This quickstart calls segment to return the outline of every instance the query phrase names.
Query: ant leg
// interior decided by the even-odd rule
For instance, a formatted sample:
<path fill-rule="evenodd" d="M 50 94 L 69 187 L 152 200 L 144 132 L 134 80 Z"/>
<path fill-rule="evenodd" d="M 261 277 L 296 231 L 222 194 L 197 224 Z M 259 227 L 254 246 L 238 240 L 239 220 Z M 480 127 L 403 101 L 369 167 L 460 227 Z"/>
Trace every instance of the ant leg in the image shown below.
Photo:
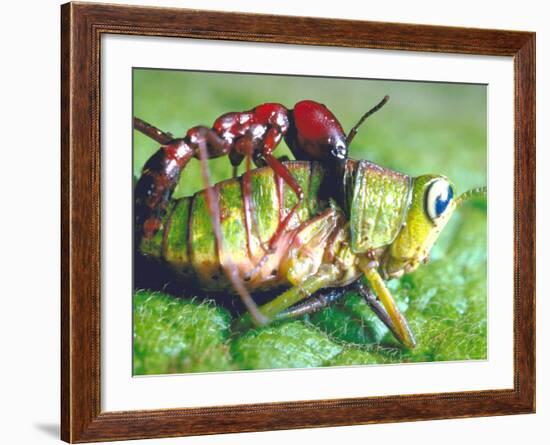
<path fill-rule="evenodd" d="M 282 133 L 275 128 L 271 128 L 264 138 L 264 145 L 262 150 L 254 154 L 256 164 L 263 162 L 273 170 L 276 176 L 288 185 L 297 196 L 297 201 L 284 218 L 279 223 L 275 232 L 269 241 L 264 255 L 247 276 L 246 279 L 250 279 L 259 272 L 271 254 L 275 252 L 278 242 L 302 203 L 304 196 L 301 186 L 288 169 L 281 161 L 271 154 L 282 138 Z M 282 195 L 282 188 L 279 188 L 279 204 L 283 209 Z"/>
<path fill-rule="evenodd" d="M 224 241 L 220 223 L 219 197 L 215 188 L 211 184 L 209 171 L 207 163 L 208 157 L 206 145 L 204 141 L 198 141 L 198 152 L 203 180 L 205 184 L 205 193 L 208 211 L 211 219 L 220 263 L 224 272 L 243 302 L 255 324 L 260 326 L 266 324 L 268 320 L 259 310 L 257 305 L 239 277 L 237 269 L 232 260 L 223 254 L 224 250 Z"/>
<path fill-rule="evenodd" d="M 243 200 L 244 211 L 246 215 L 245 222 L 245 228 L 246 232 L 249 257 L 254 259 L 255 253 L 252 249 L 252 230 L 254 230 L 257 239 L 261 241 L 258 225 L 257 214 L 252 207 L 251 168 L 251 161 L 253 150 L 253 136 L 250 132 L 238 139 L 235 145 L 235 150 L 230 153 L 230 158 L 233 164 L 235 158 L 240 162 L 244 157 L 245 161 L 245 173 L 243 174 L 241 183 Z M 249 281 L 251 276 L 250 274 L 245 277 L 245 281 Z M 232 154 L 237 152 L 237 156 Z"/>
<path fill-rule="evenodd" d="M 256 165 L 267 165 L 273 170 L 277 177 L 281 178 L 293 191 L 296 194 L 298 201 L 279 225 L 276 231 L 272 236 L 268 245 L 268 251 L 272 252 L 276 246 L 278 241 L 300 205 L 304 198 L 303 190 L 298 182 L 284 164 L 272 154 L 275 149 L 283 138 L 283 133 L 278 127 L 271 127 L 263 137 L 263 146 L 260 150 L 253 153 L 254 158 Z M 284 205 L 281 201 L 280 206 Z"/>
<path fill-rule="evenodd" d="M 302 189 L 288 169 L 274 157 L 270 154 L 264 156 L 268 164 L 281 179 L 289 184 L 296 193 L 298 198 L 298 200 L 290 210 L 283 220 L 279 222 L 277 228 L 268 243 L 267 248 L 263 256 L 248 274 L 245 279 L 248 280 L 252 279 L 261 269 L 272 254 L 276 251 L 277 245 L 293 217 L 296 213 L 303 200 L 304 196 Z M 281 207 L 285 204 L 282 201 L 282 193 L 279 193 L 279 204 Z"/>
<path fill-rule="evenodd" d="M 283 181 L 289 185 L 296 195 L 298 200 L 285 217 L 282 222 L 280 222 L 276 231 L 273 235 L 268 246 L 268 251 L 274 251 L 278 241 L 302 202 L 304 198 L 304 194 L 298 182 L 286 167 L 270 153 L 264 153 L 263 156 L 268 166 L 272 168 L 277 176 L 279 176 Z M 281 207 L 284 203 L 280 203 Z"/>

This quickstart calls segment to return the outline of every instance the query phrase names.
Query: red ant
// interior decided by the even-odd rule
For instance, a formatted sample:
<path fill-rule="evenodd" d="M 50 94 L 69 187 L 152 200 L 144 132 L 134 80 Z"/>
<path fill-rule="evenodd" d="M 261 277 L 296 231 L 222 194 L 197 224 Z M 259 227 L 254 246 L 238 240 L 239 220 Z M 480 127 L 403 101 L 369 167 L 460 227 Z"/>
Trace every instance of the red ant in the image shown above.
<path fill-rule="evenodd" d="M 377 111 L 389 100 L 386 95 L 381 102 L 363 115 L 347 136 L 338 120 L 326 106 L 310 99 L 297 102 L 292 110 L 277 103 L 265 103 L 247 111 L 226 113 L 216 119 L 212 127 L 198 126 L 189 129 L 184 138 L 177 139 L 134 117 L 134 127 L 163 145 L 144 166 L 142 175 L 136 189 L 136 226 L 140 237 L 151 238 L 158 230 L 168 202 L 179 179 L 181 171 L 192 157 L 200 158 L 201 147 L 205 147 L 205 157 L 214 158 L 227 155 L 233 167 L 234 177 L 241 162 L 246 158 L 246 172 L 243 177 L 243 196 L 250 197 L 250 185 L 249 174 L 251 160 L 258 167 L 267 165 L 293 190 L 299 200 L 280 223 L 266 250 L 266 254 L 271 252 L 303 199 L 303 192 L 299 184 L 281 161 L 272 154 L 283 138 L 297 160 L 318 161 L 342 183 L 337 198 L 344 196 L 342 176 L 348 156 L 348 148 L 359 127 L 367 117 Z"/>

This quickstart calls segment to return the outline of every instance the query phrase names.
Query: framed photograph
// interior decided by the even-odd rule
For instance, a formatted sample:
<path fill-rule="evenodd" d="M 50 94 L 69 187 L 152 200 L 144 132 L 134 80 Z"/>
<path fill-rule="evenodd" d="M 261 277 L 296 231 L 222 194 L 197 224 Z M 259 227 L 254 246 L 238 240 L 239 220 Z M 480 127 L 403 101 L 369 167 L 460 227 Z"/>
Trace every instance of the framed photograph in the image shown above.
<path fill-rule="evenodd" d="M 527 413 L 535 411 L 535 33 L 98 4 L 68 3 L 62 6 L 62 417 L 61 438 L 70 443 Z"/>

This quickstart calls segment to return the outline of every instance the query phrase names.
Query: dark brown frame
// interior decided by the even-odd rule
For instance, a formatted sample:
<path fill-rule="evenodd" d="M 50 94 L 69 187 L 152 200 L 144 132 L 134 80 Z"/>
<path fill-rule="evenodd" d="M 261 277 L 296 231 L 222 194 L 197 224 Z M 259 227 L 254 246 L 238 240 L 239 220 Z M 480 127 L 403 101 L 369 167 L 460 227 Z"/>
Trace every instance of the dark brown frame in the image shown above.
<path fill-rule="evenodd" d="M 528 32 L 476 29 L 313 18 L 95 4 L 69 3 L 61 7 L 62 116 L 61 127 L 62 158 L 61 163 L 62 234 L 61 321 L 61 438 L 69 442 L 84 442 L 329 426 L 526 413 L 535 412 L 535 34 Z M 514 58 L 515 82 L 514 360 L 514 389 L 480 391 L 240 405 L 235 406 L 122 412 L 102 412 L 100 408 L 100 142 L 100 37 L 104 33 L 331 46 L 509 56 Z"/>

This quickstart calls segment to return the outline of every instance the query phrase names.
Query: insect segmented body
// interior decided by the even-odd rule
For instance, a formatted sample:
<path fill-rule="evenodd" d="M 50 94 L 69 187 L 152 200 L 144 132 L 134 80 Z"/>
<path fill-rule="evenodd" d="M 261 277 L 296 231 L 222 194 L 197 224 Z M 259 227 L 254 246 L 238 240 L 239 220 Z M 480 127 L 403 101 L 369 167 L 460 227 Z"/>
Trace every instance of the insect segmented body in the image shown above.
<path fill-rule="evenodd" d="M 399 340 L 408 347 L 415 346 L 414 336 L 383 281 L 410 272 L 428 259 L 431 248 L 452 214 L 464 199 L 483 190 L 470 191 L 455 199 L 454 186 L 442 175 L 425 175 L 414 178 L 363 160 L 352 160 L 347 157 L 347 147 L 363 120 L 383 105 L 386 99 L 365 115 L 346 137 L 339 123 L 326 107 L 311 101 L 299 102 L 291 112 L 276 104 L 264 104 L 246 113 L 229 113 L 216 120 L 213 129 L 195 127 L 182 139 L 176 139 L 138 120 L 135 127 L 164 144 L 146 164 L 136 188 L 136 244 L 141 254 L 154 258 L 206 291 L 220 291 L 241 296 L 251 314 L 240 321 L 242 325 L 254 320 L 259 325 L 275 318 L 296 316 L 317 309 L 341 296 L 350 285 L 356 288 Z M 235 166 L 246 157 L 264 166 L 206 188 L 190 197 L 172 200 L 172 192 L 186 163 L 193 156 L 202 159 L 203 173 L 207 180 L 205 164 L 208 155 L 220 156 L 221 148 Z M 297 158 L 306 160 L 281 162 L 270 153 L 283 135 Z M 280 295 L 258 308 L 251 297 L 251 292 L 285 288 Z M 248 128 L 236 130 L 238 121 L 243 127 L 253 122 Z M 224 129 L 230 129 L 231 137 L 224 135 Z M 368 288 L 362 281 L 363 276 L 368 282 Z"/>

